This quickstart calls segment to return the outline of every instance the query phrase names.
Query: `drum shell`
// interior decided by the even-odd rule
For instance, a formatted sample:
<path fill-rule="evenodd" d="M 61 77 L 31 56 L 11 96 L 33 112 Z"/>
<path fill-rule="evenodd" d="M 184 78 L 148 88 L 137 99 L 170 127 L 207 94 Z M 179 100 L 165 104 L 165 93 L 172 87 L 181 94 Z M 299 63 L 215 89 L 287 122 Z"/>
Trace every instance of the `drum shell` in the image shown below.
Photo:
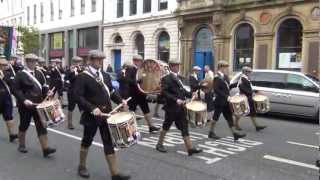
<path fill-rule="evenodd" d="M 254 96 L 253 98 L 254 106 L 256 112 L 262 114 L 266 113 L 270 111 L 270 103 L 269 98 L 265 96 L 265 99 L 259 100 Z"/>
<path fill-rule="evenodd" d="M 244 116 L 248 116 L 246 115 L 250 114 L 250 108 L 248 100 L 246 96 L 244 95 L 236 95 L 232 97 L 231 98 L 230 103 L 229 103 L 231 111 L 232 111 L 235 116 L 239 117 Z M 241 101 L 239 102 L 234 102 L 233 103 L 232 98 L 236 98 L 237 97 L 241 98 Z"/>
<path fill-rule="evenodd" d="M 127 148 L 135 144 L 136 144 L 140 137 L 140 133 L 138 131 L 137 126 L 136 117 L 134 113 L 130 113 L 132 114 L 132 117 L 128 120 L 124 122 L 111 124 L 112 123 L 108 123 L 109 130 L 113 141 L 114 145 L 119 148 Z"/>
<path fill-rule="evenodd" d="M 202 128 L 206 126 L 207 120 L 207 108 L 205 105 L 205 109 L 203 106 L 202 110 L 198 110 L 198 111 L 193 110 L 187 106 L 186 107 L 187 115 L 187 119 L 191 125 L 193 127 Z M 200 102 L 204 104 L 206 103 L 202 102 Z"/>
<path fill-rule="evenodd" d="M 64 116 L 64 114 L 60 103 L 59 100 L 54 100 L 46 106 L 40 107 L 41 106 L 37 106 L 37 111 L 44 126 L 47 127 L 47 124 L 58 124 L 64 121 L 65 114 Z"/>

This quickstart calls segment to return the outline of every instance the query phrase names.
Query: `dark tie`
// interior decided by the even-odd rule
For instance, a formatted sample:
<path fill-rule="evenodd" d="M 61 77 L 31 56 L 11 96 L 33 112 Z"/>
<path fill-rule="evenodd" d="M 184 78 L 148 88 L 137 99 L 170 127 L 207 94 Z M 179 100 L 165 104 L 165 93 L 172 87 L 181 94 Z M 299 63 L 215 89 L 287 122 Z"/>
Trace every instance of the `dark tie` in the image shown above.
<path fill-rule="evenodd" d="M 32 70 L 31 75 L 34 76 L 34 72 Z"/>

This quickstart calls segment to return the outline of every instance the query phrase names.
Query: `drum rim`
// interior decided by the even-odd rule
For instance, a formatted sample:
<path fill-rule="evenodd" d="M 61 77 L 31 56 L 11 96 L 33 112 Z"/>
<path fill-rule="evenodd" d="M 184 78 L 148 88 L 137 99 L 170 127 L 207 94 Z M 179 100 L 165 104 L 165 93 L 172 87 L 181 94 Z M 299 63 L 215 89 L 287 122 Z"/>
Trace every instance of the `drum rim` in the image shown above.
<path fill-rule="evenodd" d="M 131 119 L 135 117 L 135 113 L 130 111 L 131 112 L 118 112 L 114 114 L 113 114 L 108 118 L 107 119 L 107 123 L 113 125 L 114 125 L 126 122 L 126 121 L 119 122 L 115 123 L 112 123 L 115 121 L 111 122 L 109 121 L 113 121 L 110 119 L 116 115 L 123 114 L 128 114 L 132 115 L 132 118 Z M 130 120 L 129 118 L 128 122 Z"/>

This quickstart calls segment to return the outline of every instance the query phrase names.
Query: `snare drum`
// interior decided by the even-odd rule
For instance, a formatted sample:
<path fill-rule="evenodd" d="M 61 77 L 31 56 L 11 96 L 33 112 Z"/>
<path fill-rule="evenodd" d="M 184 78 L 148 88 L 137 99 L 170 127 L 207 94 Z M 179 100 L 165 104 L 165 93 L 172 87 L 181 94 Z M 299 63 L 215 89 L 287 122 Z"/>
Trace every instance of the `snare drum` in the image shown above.
<path fill-rule="evenodd" d="M 268 97 L 263 95 L 257 94 L 258 95 L 254 95 L 253 98 L 254 103 L 254 107 L 257 113 L 266 113 L 270 111 L 270 104 L 269 99 Z"/>
<path fill-rule="evenodd" d="M 199 127 L 201 128 L 205 127 L 205 126 L 207 122 L 207 104 L 201 101 L 192 101 L 186 104 L 187 114 L 187 119 L 191 125 L 195 127 Z"/>
<path fill-rule="evenodd" d="M 52 100 L 48 101 L 45 101 L 38 105 L 37 106 L 36 108 L 42 122 L 45 127 L 57 125 L 63 122 L 64 120 L 65 115 L 64 114 L 60 103 L 59 100 Z"/>
<path fill-rule="evenodd" d="M 231 110 L 235 116 L 239 117 L 242 116 L 247 116 L 250 112 L 250 108 L 247 97 L 244 95 L 235 95 L 230 98 L 230 104 Z"/>
<path fill-rule="evenodd" d="M 121 112 L 111 115 L 107 120 L 110 132 L 114 145 L 119 148 L 126 148 L 131 146 L 137 143 L 140 137 L 140 133 L 138 132 L 135 113 L 131 112 Z"/>

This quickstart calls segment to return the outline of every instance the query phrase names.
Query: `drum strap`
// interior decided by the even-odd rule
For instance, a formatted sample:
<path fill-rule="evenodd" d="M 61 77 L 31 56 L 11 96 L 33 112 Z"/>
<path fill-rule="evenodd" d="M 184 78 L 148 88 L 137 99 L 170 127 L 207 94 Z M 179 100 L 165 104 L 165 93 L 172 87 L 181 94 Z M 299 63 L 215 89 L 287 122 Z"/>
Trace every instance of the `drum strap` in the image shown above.
<path fill-rule="evenodd" d="M 33 80 L 42 91 L 42 86 L 40 82 L 34 77 L 36 76 L 31 75 L 30 72 L 29 72 L 26 70 L 22 70 L 22 72 L 23 72 Z"/>
<path fill-rule="evenodd" d="M 86 74 L 89 76 L 94 79 L 97 83 L 102 84 L 108 95 L 110 98 L 110 93 L 109 89 L 105 83 L 104 84 L 104 79 L 100 71 L 99 74 L 100 77 L 98 77 L 102 80 L 100 80 L 101 82 L 98 81 L 97 78 L 94 77 L 91 73 L 86 70 L 82 72 Z"/>

